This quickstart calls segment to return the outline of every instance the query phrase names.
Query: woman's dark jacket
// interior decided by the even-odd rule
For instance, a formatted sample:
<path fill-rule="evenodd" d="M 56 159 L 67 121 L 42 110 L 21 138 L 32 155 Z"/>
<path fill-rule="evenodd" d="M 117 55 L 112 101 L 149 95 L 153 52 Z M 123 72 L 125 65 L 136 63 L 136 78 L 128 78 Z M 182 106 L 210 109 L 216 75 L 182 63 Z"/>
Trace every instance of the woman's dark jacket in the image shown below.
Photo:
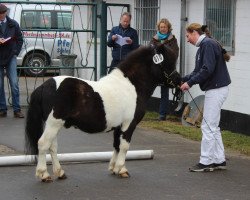
<path fill-rule="evenodd" d="M 21 31 L 19 25 L 16 21 L 11 19 L 7 16 L 6 17 L 7 19 L 6 24 L 6 28 L 3 34 L 2 30 L 0 30 L 0 38 L 5 38 L 11 37 L 11 39 L 5 43 L 4 44 L 0 44 L 0 66 L 7 66 L 11 59 L 15 54 L 17 57 L 21 50 L 23 42 L 23 39 Z"/>
<path fill-rule="evenodd" d="M 162 40 L 159 40 L 157 35 L 154 36 L 150 42 L 150 44 L 156 45 L 159 44 L 163 44 L 170 48 L 171 49 L 173 54 L 175 57 L 175 62 L 177 61 L 179 53 L 179 47 L 177 41 L 177 40 L 174 35 L 173 36 L 171 32 L 169 36 L 167 39 L 160 41 Z"/>
<path fill-rule="evenodd" d="M 121 61 L 122 60 L 127 56 L 127 54 L 136 49 L 139 47 L 137 31 L 129 26 L 128 28 L 124 29 L 121 25 L 113 27 L 108 37 L 107 45 L 113 48 L 112 53 L 113 60 Z M 120 35 L 123 37 L 130 37 L 133 42 L 131 43 L 133 44 L 128 44 L 121 46 L 114 41 L 112 40 L 112 36 L 117 34 Z"/>
<path fill-rule="evenodd" d="M 186 76 L 182 79 L 183 82 L 187 82 L 187 84 L 191 87 L 195 84 L 199 84 L 200 87 L 202 91 L 206 91 L 210 89 L 213 89 L 223 87 L 229 85 L 231 82 L 230 76 L 225 62 L 221 48 L 221 47 L 217 42 L 210 38 L 206 37 L 201 41 L 201 42 L 198 50 L 196 54 L 195 68 L 192 73 Z"/>

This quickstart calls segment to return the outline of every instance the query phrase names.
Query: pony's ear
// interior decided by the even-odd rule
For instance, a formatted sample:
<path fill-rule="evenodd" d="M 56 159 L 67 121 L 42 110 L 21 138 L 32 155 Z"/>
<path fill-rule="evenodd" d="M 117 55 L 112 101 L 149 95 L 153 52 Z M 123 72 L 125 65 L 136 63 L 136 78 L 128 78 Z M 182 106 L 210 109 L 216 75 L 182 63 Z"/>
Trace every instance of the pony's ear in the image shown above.
<path fill-rule="evenodd" d="M 162 54 L 166 51 L 165 50 L 164 44 L 161 44 L 157 46 L 156 49 L 156 50 L 158 54 Z"/>

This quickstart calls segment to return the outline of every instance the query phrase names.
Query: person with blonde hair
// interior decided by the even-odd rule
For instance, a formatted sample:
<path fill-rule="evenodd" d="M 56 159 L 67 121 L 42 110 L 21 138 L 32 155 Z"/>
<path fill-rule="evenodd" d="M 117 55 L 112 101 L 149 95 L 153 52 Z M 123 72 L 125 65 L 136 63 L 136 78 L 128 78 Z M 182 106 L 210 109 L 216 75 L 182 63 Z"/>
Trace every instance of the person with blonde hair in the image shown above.
<path fill-rule="evenodd" d="M 175 56 L 176 57 L 172 59 L 175 59 L 177 61 L 179 53 L 179 47 L 177 43 L 177 39 L 175 37 L 172 33 L 172 26 L 169 20 L 165 18 L 161 18 L 157 23 L 157 31 L 156 36 L 155 34 L 150 42 L 151 45 L 163 44 L 169 47 L 173 52 Z M 169 89 L 167 86 L 163 85 L 161 85 L 161 94 L 159 110 L 159 118 L 158 120 L 163 121 L 167 120 L 166 119 L 167 114 L 169 114 Z"/>
<path fill-rule="evenodd" d="M 228 86 L 231 82 L 230 76 L 221 50 L 221 46 L 213 39 L 208 37 L 203 33 L 201 24 L 193 23 L 186 27 L 186 33 L 187 41 L 198 48 L 196 55 L 195 67 L 193 71 L 182 79 L 183 83 L 180 87 L 182 91 L 188 91 L 194 84 L 199 84 L 202 91 L 205 91 L 205 96 L 203 112 L 203 118 L 201 126 L 202 133 L 201 152 L 199 163 L 189 169 L 192 172 L 202 172 L 213 171 L 219 169 L 226 169 L 226 163 L 223 143 L 221 133 L 219 126 L 222 106 L 228 96 L 229 88 Z"/>

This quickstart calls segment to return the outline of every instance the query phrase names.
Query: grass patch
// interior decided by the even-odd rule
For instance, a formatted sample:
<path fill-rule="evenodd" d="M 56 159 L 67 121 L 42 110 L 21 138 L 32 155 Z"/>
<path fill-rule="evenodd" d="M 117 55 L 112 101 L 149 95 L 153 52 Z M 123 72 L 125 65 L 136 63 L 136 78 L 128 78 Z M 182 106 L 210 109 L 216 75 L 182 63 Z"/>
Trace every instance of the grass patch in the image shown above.
<path fill-rule="evenodd" d="M 154 112 L 147 112 L 143 119 L 140 123 L 139 125 L 142 127 L 147 128 L 151 128 L 159 130 L 170 133 L 182 135 L 183 137 L 196 141 L 201 141 L 202 136 L 200 128 L 193 127 L 189 126 L 183 126 L 179 118 L 175 116 L 169 116 L 167 120 L 168 121 L 159 121 L 155 120 L 158 118 L 158 113 Z M 228 149 L 239 152 L 240 153 L 245 155 L 250 156 L 250 137 L 239 133 L 235 133 L 228 131 L 222 131 L 222 136 L 224 145 L 226 149 Z"/>

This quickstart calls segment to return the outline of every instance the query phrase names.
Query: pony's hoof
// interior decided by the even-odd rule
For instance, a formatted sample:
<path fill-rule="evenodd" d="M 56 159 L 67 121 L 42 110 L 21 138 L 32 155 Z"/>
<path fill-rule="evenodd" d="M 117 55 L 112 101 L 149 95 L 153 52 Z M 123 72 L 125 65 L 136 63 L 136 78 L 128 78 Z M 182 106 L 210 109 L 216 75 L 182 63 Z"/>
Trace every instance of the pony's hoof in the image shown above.
<path fill-rule="evenodd" d="M 50 176 L 48 177 L 41 180 L 41 181 L 45 183 L 49 183 L 53 182 L 53 180 Z"/>
<path fill-rule="evenodd" d="M 67 177 L 65 173 L 61 176 L 57 178 L 60 180 L 68 179 L 67 178 Z"/>
<path fill-rule="evenodd" d="M 119 177 L 124 178 L 129 178 L 130 176 L 131 175 L 127 172 L 126 172 L 119 174 Z"/>

